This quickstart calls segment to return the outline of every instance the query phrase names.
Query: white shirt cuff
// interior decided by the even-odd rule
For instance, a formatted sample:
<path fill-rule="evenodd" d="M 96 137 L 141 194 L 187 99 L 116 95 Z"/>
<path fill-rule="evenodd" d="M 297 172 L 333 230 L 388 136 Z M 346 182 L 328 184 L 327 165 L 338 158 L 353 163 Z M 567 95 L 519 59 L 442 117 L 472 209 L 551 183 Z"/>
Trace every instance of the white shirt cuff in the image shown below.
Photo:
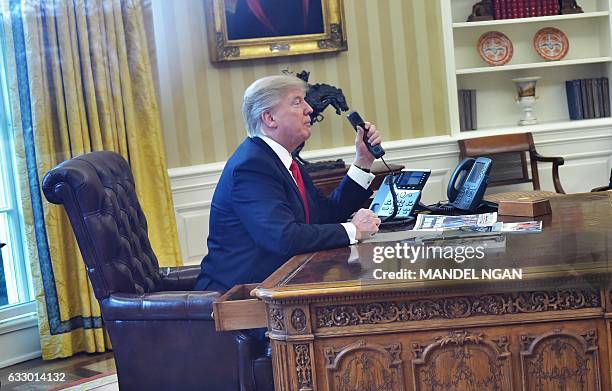
<path fill-rule="evenodd" d="M 359 251 L 357 247 L 357 246 L 352 245 L 350 246 L 349 247 L 351 252 L 347 261 L 349 264 L 352 263 L 360 263 L 360 258 Z"/>
<path fill-rule="evenodd" d="M 347 175 L 354 181 L 358 184 L 365 189 L 369 188 L 371 183 L 375 177 L 372 173 L 368 173 L 358 168 L 354 165 L 351 165 L 348 171 Z"/>
<path fill-rule="evenodd" d="M 342 227 L 343 226 L 346 231 L 351 245 L 357 243 L 356 237 L 357 229 L 356 231 L 356 226 L 352 223 L 341 223 Z"/>

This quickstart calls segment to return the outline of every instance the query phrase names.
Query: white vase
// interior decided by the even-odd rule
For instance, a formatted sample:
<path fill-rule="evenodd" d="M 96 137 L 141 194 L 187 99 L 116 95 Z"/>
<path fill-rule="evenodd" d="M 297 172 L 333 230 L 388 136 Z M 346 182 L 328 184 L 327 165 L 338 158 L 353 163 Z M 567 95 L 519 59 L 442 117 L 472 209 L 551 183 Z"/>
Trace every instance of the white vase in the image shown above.
<path fill-rule="evenodd" d="M 536 83 L 541 77 L 534 77 L 516 78 L 512 80 L 515 84 L 517 95 L 516 100 L 523 110 L 523 117 L 518 121 L 518 125 L 530 125 L 537 124 L 538 121 L 533 111 L 533 107 L 537 98 L 535 93 L 536 87 Z"/>
<path fill-rule="evenodd" d="M 521 97 L 523 98 L 517 99 L 517 103 L 522 107 L 523 111 L 523 117 L 518 121 L 518 125 L 530 125 L 537 124 L 538 121 L 533 111 L 533 107 L 537 98 L 535 97 Z"/>

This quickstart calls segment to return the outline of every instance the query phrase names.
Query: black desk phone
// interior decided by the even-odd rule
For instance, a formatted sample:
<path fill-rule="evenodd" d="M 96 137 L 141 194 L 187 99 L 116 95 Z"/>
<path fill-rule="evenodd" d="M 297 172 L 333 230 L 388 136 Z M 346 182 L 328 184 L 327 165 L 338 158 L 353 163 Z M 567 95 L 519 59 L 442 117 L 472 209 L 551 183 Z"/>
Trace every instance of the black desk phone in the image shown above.
<path fill-rule="evenodd" d="M 397 212 L 394 218 L 401 219 L 409 218 L 413 213 L 415 208 L 418 204 L 421 196 L 421 192 L 426 182 L 430 175 L 431 170 L 414 170 L 404 169 L 397 175 L 393 176 L 392 180 L 396 195 L 397 201 Z M 376 193 L 375 197 L 369 208 L 380 217 L 390 217 L 393 213 L 393 201 L 387 178 L 385 179 Z"/>
<path fill-rule="evenodd" d="M 481 202 L 487 187 L 488 180 L 492 165 L 491 159 L 483 157 L 477 158 L 466 158 L 457 166 L 452 175 L 448 185 L 447 193 L 449 204 L 458 209 L 466 211 L 475 211 Z"/>

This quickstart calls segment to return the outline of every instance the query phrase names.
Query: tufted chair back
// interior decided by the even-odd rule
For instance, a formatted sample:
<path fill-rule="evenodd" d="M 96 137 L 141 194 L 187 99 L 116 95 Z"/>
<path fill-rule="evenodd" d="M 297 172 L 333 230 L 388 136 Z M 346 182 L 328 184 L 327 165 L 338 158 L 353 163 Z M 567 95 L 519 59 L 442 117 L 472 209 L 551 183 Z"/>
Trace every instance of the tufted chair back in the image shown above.
<path fill-rule="evenodd" d="M 149 242 L 147 231 L 147 222 L 136 195 L 134 180 L 129 166 L 120 154 L 108 151 L 99 151 L 79 156 L 60 164 L 45 177 L 42 189 L 50 202 L 64 204 L 75 233 L 97 299 L 101 300 L 116 292 L 133 293 L 141 294 L 160 290 L 161 284 L 158 262 Z"/>

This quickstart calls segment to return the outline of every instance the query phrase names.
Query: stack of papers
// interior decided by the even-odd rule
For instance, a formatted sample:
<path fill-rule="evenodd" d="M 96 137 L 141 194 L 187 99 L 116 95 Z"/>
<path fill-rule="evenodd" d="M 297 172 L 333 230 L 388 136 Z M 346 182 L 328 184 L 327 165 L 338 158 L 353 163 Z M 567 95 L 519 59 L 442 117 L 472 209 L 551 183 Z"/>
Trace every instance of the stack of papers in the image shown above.
<path fill-rule="evenodd" d="M 490 213 L 456 216 L 418 214 L 413 231 L 440 232 L 446 233 L 459 232 L 488 233 L 503 232 L 517 232 L 530 233 L 542 231 L 542 221 L 532 221 L 509 223 L 497 222 L 497 212 Z"/>
<path fill-rule="evenodd" d="M 471 230 L 479 232 L 491 232 L 497 223 L 497 215 L 496 211 L 491 213 L 455 216 L 454 216 L 419 214 L 413 229 L 417 231 L 435 231 L 458 230 Z"/>

